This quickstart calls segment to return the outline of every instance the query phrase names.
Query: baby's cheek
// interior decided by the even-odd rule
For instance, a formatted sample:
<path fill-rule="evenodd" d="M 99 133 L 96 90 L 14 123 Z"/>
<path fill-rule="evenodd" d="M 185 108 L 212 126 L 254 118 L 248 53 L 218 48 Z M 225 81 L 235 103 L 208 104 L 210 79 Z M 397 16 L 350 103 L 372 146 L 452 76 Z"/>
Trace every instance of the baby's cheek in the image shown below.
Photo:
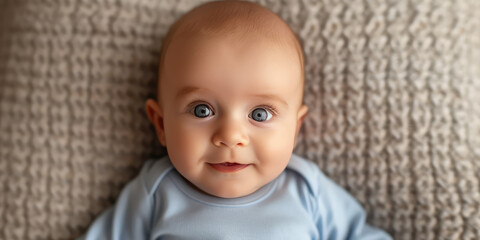
<path fill-rule="evenodd" d="M 269 130 L 269 132 L 265 134 L 262 134 L 263 138 L 264 138 L 262 142 L 266 143 L 263 148 L 267 151 L 271 153 L 271 154 L 276 152 L 280 154 L 287 152 L 293 149 L 294 139 L 294 132 L 292 127 L 290 127 L 290 124 L 286 123 L 279 125 L 274 129 Z"/>
<path fill-rule="evenodd" d="M 169 131 L 169 135 L 167 141 L 167 150 L 171 158 L 175 157 L 184 161 L 195 161 L 202 156 L 207 146 L 208 142 L 208 137 L 205 129 L 196 127 L 189 123 L 181 121 L 177 121 L 171 124 L 172 129 Z"/>
<path fill-rule="evenodd" d="M 276 177 L 276 174 L 280 173 L 288 163 L 288 161 L 293 150 L 293 143 L 294 133 L 288 129 L 284 128 L 278 128 L 268 133 L 258 135 L 255 140 L 255 150 L 257 157 L 261 163 L 263 174 L 268 175 L 271 177 Z"/>

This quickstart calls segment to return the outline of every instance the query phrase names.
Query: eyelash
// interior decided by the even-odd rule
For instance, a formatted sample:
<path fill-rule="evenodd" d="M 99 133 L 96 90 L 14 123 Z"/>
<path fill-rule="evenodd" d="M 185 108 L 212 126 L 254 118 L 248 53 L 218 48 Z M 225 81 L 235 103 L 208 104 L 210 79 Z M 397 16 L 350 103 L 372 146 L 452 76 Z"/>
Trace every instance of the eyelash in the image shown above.
<path fill-rule="evenodd" d="M 191 113 L 197 105 L 204 104 L 206 105 L 212 110 L 213 114 L 214 115 L 215 115 L 215 111 L 213 111 L 213 107 L 209 104 L 205 102 L 201 101 L 194 101 L 187 106 L 188 112 L 190 112 Z M 254 109 L 259 108 L 264 108 L 267 110 L 274 116 L 278 115 L 278 113 L 277 108 L 272 105 L 267 104 L 263 104 L 254 108 Z"/>
<path fill-rule="evenodd" d="M 277 108 L 274 107 L 274 106 L 266 104 L 259 106 L 259 108 L 265 108 L 269 111 L 270 111 L 273 116 L 276 116 L 277 114 Z"/>

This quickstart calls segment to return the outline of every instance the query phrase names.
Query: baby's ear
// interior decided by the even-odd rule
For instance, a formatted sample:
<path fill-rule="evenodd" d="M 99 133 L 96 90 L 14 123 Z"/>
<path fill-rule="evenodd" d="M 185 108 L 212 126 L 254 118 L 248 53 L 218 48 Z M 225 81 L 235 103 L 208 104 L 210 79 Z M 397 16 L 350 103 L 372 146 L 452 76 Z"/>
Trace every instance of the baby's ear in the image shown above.
<path fill-rule="evenodd" d="M 308 108 L 306 105 L 302 105 L 299 109 L 297 115 L 297 122 L 295 136 L 295 142 L 294 146 L 296 146 L 297 142 L 297 139 L 299 131 L 300 130 L 304 120 L 308 112 Z"/>
<path fill-rule="evenodd" d="M 306 105 L 302 105 L 299 109 L 297 115 L 298 120 L 301 126 L 302 122 L 303 124 L 304 119 L 306 116 L 308 112 L 308 107 Z"/>
<path fill-rule="evenodd" d="M 160 107 L 157 102 L 153 99 L 148 99 L 145 104 L 147 115 L 149 119 L 150 122 L 154 125 L 158 139 L 163 146 L 166 146 L 166 141 L 165 134 L 163 113 Z"/>

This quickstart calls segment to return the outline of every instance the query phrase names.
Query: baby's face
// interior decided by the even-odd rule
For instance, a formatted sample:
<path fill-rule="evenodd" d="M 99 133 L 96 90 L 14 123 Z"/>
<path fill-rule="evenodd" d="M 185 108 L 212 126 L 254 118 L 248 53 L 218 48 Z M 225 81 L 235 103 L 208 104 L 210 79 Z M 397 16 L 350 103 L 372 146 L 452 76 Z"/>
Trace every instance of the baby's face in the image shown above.
<path fill-rule="evenodd" d="M 301 105 L 301 94 L 303 90 L 300 79 L 301 69 L 296 52 L 271 43 L 267 40 L 250 40 L 240 41 L 223 37 L 197 37 L 193 39 L 179 39 L 171 43 L 165 58 L 165 64 L 161 82 L 161 104 L 158 115 L 163 118 L 163 127 L 157 127 L 157 132 L 162 143 L 166 146 L 170 159 L 179 173 L 199 189 L 211 195 L 226 198 L 240 197 L 252 193 L 274 179 L 285 169 L 294 148 L 297 134 L 307 110 L 307 106 Z"/>

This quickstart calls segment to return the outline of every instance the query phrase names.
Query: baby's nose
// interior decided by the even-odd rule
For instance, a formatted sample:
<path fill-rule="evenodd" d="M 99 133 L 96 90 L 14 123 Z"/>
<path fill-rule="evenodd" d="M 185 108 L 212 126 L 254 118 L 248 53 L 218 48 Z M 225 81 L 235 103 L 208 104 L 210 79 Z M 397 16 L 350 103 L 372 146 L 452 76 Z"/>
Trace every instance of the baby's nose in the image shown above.
<path fill-rule="evenodd" d="M 231 148 L 238 147 L 244 147 L 248 145 L 249 141 L 248 137 L 244 128 L 240 122 L 241 120 L 234 121 L 232 120 L 226 120 L 220 124 L 217 130 L 214 134 L 212 138 L 212 142 L 215 146 L 219 147 L 224 146 Z"/>

